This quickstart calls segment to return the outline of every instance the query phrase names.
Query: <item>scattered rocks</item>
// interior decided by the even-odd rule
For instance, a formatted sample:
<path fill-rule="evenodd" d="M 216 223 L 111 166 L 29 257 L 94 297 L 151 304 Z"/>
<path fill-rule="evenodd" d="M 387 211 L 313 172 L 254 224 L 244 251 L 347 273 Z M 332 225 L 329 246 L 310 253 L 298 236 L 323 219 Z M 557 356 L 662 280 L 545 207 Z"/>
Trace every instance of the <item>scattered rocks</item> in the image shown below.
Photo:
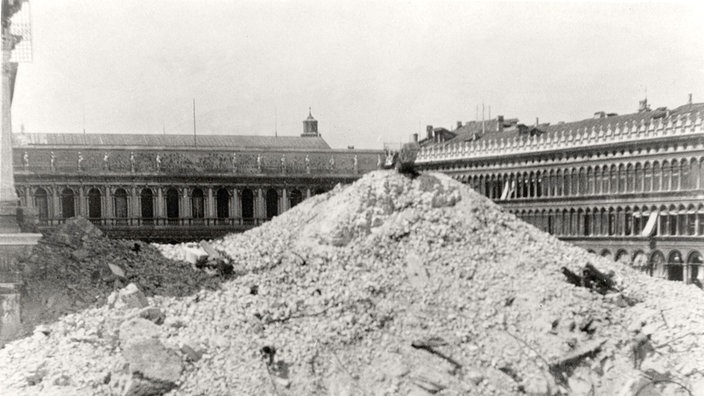
<path fill-rule="evenodd" d="M 130 341 L 125 347 L 122 354 L 129 364 L 129 369 L 133 376 L 127 394 L 134 395 L 161 395 L 176 387 L 183 367 L 180 358 L 176 352 L 165 347 L 159 340 L 151 338 L 143 338 Z"/>

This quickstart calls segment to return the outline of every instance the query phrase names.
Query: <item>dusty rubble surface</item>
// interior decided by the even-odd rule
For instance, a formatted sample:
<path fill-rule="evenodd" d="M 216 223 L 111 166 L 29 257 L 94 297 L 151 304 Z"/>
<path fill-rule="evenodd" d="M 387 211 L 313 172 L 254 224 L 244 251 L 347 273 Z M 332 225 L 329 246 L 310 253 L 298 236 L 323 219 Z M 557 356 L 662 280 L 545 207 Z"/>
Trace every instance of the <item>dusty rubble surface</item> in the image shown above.
<path fill-rule="evenodd" d="M 0 351 L 0 382 L 11 394 L 71 394 L 300 395 L 416 395 L 503 394 L 647 395 L 703 394 L 704 347 L 698 341 L 704 333 L 703 293 L 694 287 L 653 279 L 563 243 L 504 212 L 488 200 L 443 175 L 424 175 L 412 180 L 389 171 L 370 173 L 354 184 L 308 200 L 261 227 L 211 243 L 208 247 L 230 257 L 235 264 L 236 279 L 221 285 L 221 289 L 183 298 L 153 297 L 146 302 L 133 285 L 111 296 L 106 306 L 73 314 Z M 613 270 L 620 291 L 603 294 L 567 283 L 560 267 L 577 272 L 588 262 L 604 271 Z M 160 247 L 166 255 L 180 256 L 182 247 Z"/>
<path fill-rule="evenodd" d="M 136 283 L 146 295 L 184 296 L 193 294 L 203 288 L 215 288 L 220 281 L 194 269 L 186 263 L 166 259 L 153 246 L 137 241 L 123 241 L 109 239 L 87 219 L 78 217 L 71 219 L 41 239 L 28 258 L 19 264 L 25 283 L 22 287 L 22 317 L 23 335 L 31 334 L 36 324 L 53 322 L 62 315 L 104 304 L 107 297 L 112 291 L 123 287 L 130 283 Z"/>

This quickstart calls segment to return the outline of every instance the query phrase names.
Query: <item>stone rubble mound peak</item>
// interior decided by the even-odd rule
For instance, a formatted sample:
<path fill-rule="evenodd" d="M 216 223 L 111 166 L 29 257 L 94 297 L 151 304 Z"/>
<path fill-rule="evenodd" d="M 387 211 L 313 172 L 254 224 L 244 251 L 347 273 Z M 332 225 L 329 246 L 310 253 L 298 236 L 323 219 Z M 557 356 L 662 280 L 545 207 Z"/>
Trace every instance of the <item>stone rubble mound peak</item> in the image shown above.
<path fill-rule="evenodd" d="M 191 297 L 151 297 L 148 305 L 112 304 L 66 316 L 30 337 L 10 343 L 0 351 L 0 381 L 11 394 L 158 394 L 181 395 L 357 395 L 600 395 L 685 394 L 703 395 L 704 344 L 699 341 L 704 332 L 704 296 L 696 287 L 655 279 L 562 242 L 522 222 L 467 187 L 441 174 L 425 174 L 412 179 L 388 170 L 369 173 L 356 182 L 309 199 L 256 229 L 201 244 L 203 250 L 222 256 L 234 265 L 234 277 L 214 291 L 204 290 Z M 589 264 L 593 275 L 609 286 L 597 292 L 581 281 L 568 282 L 564 273 L 579 274 Z M 185 257 L 183 250 L 196 248 L 192 245 L 157 246 L 166 257 Z M 165 363 L 160 371 L 139 351 L 155 351 L 153 360 Z M 137 293 L 132 289 L 111 298 Z"/>

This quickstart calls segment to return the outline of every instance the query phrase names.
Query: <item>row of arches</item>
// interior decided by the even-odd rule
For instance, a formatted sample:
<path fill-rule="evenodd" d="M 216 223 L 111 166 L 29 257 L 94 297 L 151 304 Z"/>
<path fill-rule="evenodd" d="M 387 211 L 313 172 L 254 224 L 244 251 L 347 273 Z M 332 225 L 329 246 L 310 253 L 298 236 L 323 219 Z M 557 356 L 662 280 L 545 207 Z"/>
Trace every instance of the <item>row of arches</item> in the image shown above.
<path fill-rule="evenodd" d="M 159 196 L 162 192 L 146 187 L 138 191 L 136 196 L 130 196 L 125 188 L 115 188 L 110 195 L 105 190 L 98 188 L 91 188 L 87 191 L 85 211 L 81 214 L 80 195 L 72 187 L 65 187 L 54 197 L 45 188 L 39 187 L 33 190 L 33 205 L 37 210 L 40 221 L 45 221 L 50 218 L 66 219 L 80 214 L 92 220 L 107 218 L 126 219 L 132 216 L 139 216 L 147 223 L 159 216 L 159 207 L 163 207 L 163 216 L 169 219 L 177 219 L 187 217 L 195 220 L 210 217 L 225 219 L 233 216 L 232 199 L 233 190 L 223 187 L 214 190 L 212 199 L 213 213 L 208 212 L 209 199 L 204 190 L 198 187 L 188 189 L 172 187 L 163 190 L 163 199 L 159 202 Z M 257 194 L 261 194 L 263 202 L 263 216 L 270 219 L 281 212 L 280 200 L 283 198 L 277 189 L 271 188 L 257 192 L 249 187 L 234 191 L 238 196 L 238 212 L 243 219 L 255 219 L 255 207 L 257 203 Z M 284 209 L 292 208 L 304 200 L 304 193 L 299 189 L 295 188 L 284 192 L 287 201 Z M 313 189 L 312 194 L 318 194 L 325 191 L 321 188 Z M 57 200 L 53 216 L 50 209 L 54 204 L 53 199 Z"/>
<path fill-rule="evenodd" d="M 524 199 L 545 197 L 584 196 L 595 195 L 648 192 L 657 191 L 680 191 L 700 188 L 703 184 L 704 158 L 684 158 L 659 161 L 650 161 L 593 166 L 518 172 L 512 172 L 477 175 L 459 175 L 455 178 L 467 184 L 477 191 L 492 199 Z"/>
<path fill-rule="evenodd" d="M 693 250 L 684 255 L 680 250 L 675 249 L 668 252 L 664 252 L 660 250 L 655 250 L 649 253 L 642 250 L 638 250 L 631 252 L 625 249 L 618 249 L 613 251 L 605 247 L 597 253 L 604 257 L 612 259 L 640 270 L 652 276 L 675 281 L 683 281 L 689 283 L 693 283 L 700 287 L 704 285 L 704 258 L 700 251 Z M 596 250 L 588 249 L 589 252 L 597 254 Z"/>
<path fill-rule="evenodd" d="M 509 210 L 514 215 L 544 231 L 554 235 L 563 236 L 650 236 L 654 235 L 667 236 L 687 236 L 704 235 L 704 204 L 674 205 L 642 206 L 572 208 L 525 210 Z"/>

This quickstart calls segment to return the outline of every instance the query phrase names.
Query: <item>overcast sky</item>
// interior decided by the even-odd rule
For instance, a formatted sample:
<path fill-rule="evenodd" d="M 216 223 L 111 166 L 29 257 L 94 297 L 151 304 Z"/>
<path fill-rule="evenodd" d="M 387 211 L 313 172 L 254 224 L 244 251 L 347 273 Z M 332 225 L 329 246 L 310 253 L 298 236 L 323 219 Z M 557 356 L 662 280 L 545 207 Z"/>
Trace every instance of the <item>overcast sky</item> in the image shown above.
<path fill-rule="evenodd" d="M 192 99 L 196 99 L 198 134 L 274 135 L 275 124 L 280 135 L 299 135 L 310 105 L 323 136 L 332 147 L 380 148 L 383 142 L 407 141 L 414 132 L 424 131 L 427 124 L 449 127 L 457 122 L 475 119 L 477 105 L 485 104 L 486 115 L 516 117 L 527 123 L 568 121 L 587 118 L 597 111 L 628 113 L 637 110 L 638 101 L 646 95 L 653 107 L 683 105 L 691 92 L 695 102 L 704 102 L 704 7 L 696 2 L 665 3 L 605 2 L 572 3 L 482 3 L 463 1 L 377 1 L 91 0 L 31 0 L 33 31 L 33 63 L 20 65 L 13 104 L 14 131 L 44 132 L 133 133 L 192 133 Z"/>

